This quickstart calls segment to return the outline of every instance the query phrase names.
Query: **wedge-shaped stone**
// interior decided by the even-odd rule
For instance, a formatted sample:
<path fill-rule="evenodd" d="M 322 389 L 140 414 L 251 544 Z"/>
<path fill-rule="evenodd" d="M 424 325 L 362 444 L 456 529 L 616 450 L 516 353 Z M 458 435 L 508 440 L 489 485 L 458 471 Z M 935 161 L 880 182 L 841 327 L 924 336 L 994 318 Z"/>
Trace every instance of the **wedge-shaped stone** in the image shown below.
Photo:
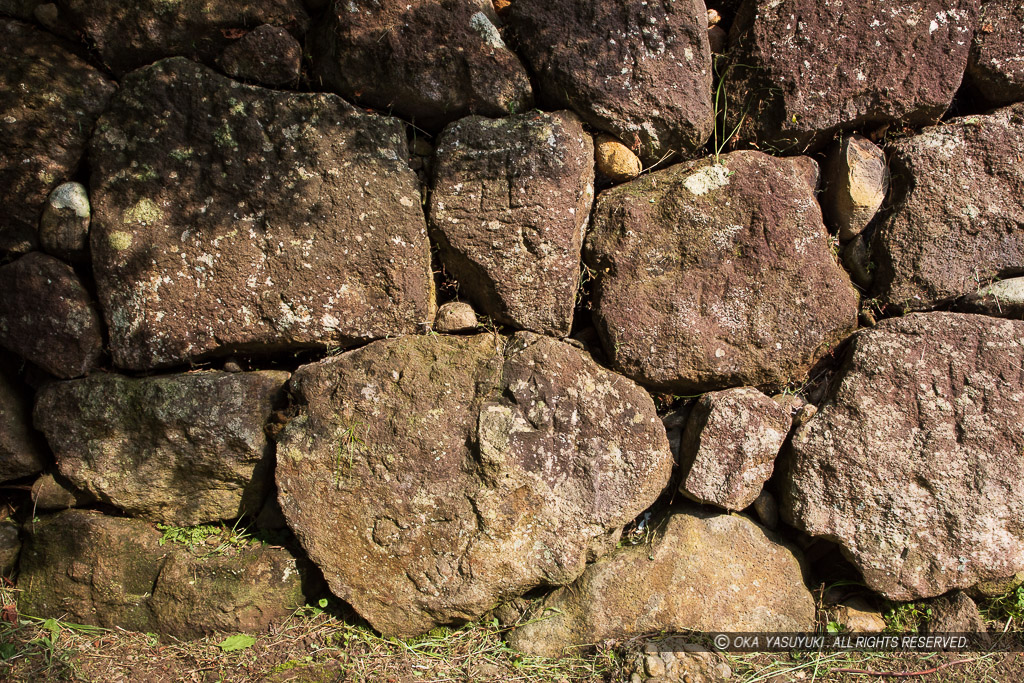
<path fill-rule="evenodd" d="M 295 371 L 292 386 L 301 412 L 286 428 L 279 444 L 276 477 L 282 511 L 312 560 L 320 566 L 331 589 L 385 635 L 413 636 L 436 626 L 473 620 L 500 602 L 540 585 L 565 584 L 580 576 L 587 561 L 613 548 L 623 525 L 652 503 L 667 485 L 672 463 L 664 429 L 648 394 L 628 380 L 603 369 L 581 350 L 553 339 L 523 332 L 509 339 L 487 333 L 468 337 L 421 336 L 382 341 Z"/>
<path fill-rule="evenodd" d="M 405 127 L 395 119 L 361 113 L 334 95 L 285 93 L 239 84 L 180 57 L 138 70 L 127 77 L 91 143 L 93 221 L 91 235 L 93 262 L 116 365 L 141 370 L 177 364 L 198 356 L 235 351 L 349 345 L 391 335 L 415 332 L 434 317 L 429 248 L 417 179 L 406 163 Z"/>
<path fill-rule="evenodd" d="M 1019 484 L 1024 476 L 1024 434 L 1020 428 L 1024 389 L 1024 322 L 968 314 L 926 313 L 885 320 L 853 337 L 841 374 L 821 410 L 793 434 L 791 454 L 782 460 L 782 516 L 811 534 L 837 541 L 862 573 L 869 587 L 896 601 L 934 596 L 986 580 L 1007 577 L 1024 568 L 1024 491 Z"/>

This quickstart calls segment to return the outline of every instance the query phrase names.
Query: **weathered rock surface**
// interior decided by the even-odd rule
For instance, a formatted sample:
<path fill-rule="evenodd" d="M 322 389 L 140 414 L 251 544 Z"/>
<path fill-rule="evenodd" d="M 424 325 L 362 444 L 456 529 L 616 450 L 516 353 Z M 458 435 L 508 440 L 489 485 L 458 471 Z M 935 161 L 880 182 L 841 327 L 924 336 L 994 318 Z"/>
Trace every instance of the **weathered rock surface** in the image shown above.
<path fill-rule="evenodd" d="M 798 557 L 755 524 L 742 516 L 714 515 L 694 510 L 676 510 L 662 524 L 652 545 L 625 546 L 592 564 L 575 584 L 554 591 L 538 607 L 531 618 L 537 619 L 510 632 L 509 641 L 513 647 L 533 655 L 556 656 L 565 648 L 659 631 L 804 631 L 813 627 L 815 602 L 803 582 Z"/>
<path fill-rule="evenodd" d="M 431 130 L 441 128 L 444 124 L 470 114 L 499 117 L 528 110 L 533 102 L 529 79 L 518 57 L 507 48 L 495 23 L 499 23 L 489 2 L 466 0 L 337 0 L 310 38 L 314 76 L 328 88 L 373 107 L 395 113 Z"/>
<path fill-rule="evenodd" d="M 1024 6 L 1017 0 L 985 0 L 981 7 L 967 70 L 968 79 L 992 104 L 1001 105 L 1024 100 Z"/>
<path fill-rule="evenodd" d="M 163 565 L 150 602 L 159 630 L 180 638 L 198 638 L 216 632 L 264 632 L 268 624 L 285 619 L 305 603 L 296 559 L 282 548 L 254 547 L 204 557 L 180 550 L 170 554 Z"/>
<path fill-rule="evenodd" d="M 32 252 L 0 268 L 0 345 L 60 378 L 73 378 L 86 374 L 97 365 L 103 346 L 102 323 L 90 296 L 72 268 L 59 260 L 38 252 Z"/>
<path fill-rule="evenodd" d="M 9 519 L 0 522 L 0 576 L 9 577 L 12 575 L 16 567 L 21 547 L 18 525 Z"/>
<path fill-rule="evenodd" d="M 39 242 L 44 250 L 57 258 L 70 262 L 79 262 L 88 261 L 88 233 L 91 216 L 91 209 L 86 188 L 79 182 L 67 182 L 59 185 L 51 192 L 44 207 L 39 226 Z"/>
<path fill-rule="evenodd" d="M 711 56 L 707 33 L 707 17 L 703 2 L 698 0 L 662 1 L 640 4 L 623 0 L 516 0 L 509 10 L 509 20 L 519 53 L 535 75 L 540 93 L 549 101 L 574 110 L 586 123 L 610 133 L 638 152 L 645 164 L 652 164 L 674 152 L 677 159 L 701 147 L 712 133 L 713 124 Z"/>
<path fill-rule="evenodd" d="M 729 130 L 741 122 L 737 140 L 786 153 L 803 153 L 817 150 L 841 130 L 866 129 L 893 122 L 912 127 L 936 122 L 949 107 L 967 65 L 979 0 L 899 0 L 883 3 L 829 3 L 816 0 L 752 0 L 741 7 L 730 31 L 730 68 L 726 82 L 730 119 Z"/>
<path fill-rule="evenodd" d="M 276 476 L 281 508 L 311 559 L 320 566 L 331 589 L 383 633 L 408 637 L 436 626 L 474 619 L 501 602 L 537 586 L 567 584 L 582 574 L 586 561 L 614 547 L 622 526 L 653 502 L 668 483 L 672 459 L 650 395 L 629 381 L 600 367 L 585 352 L 550 338 L 522 332 L 508 340 L 496 335 L 412 337 L 381 341 L 297 370 L 290 385 L 302 409 L 287 426 L 279 443 Z"/>
<path fill-rule="evenodd" d="M 45 457 L 30 429 L 31 423 L 27 399 L 14 376 L 8 374 L 5 369 L 0 368 L 0 483 L 34 474 L 45 468 Z"/>
<path fill-rule="evenodd" d="M 1024 103 L 985 115 L 959 118 L 922 131 L 919 135 L 894 142 L 890 148 L 890 166 L 893 179 L 892 202 L 895 210 L 876 230 L 873 245 L 874 261 L 878 264 L 874 283 L 878 297 L 902 310 L 926 310 L 957 297 L 976 292 L 994 278 L 1024 272 L 1024 166 L 1016 160 L 1024 155 Z"/>
<path fill-rule="evenodd" d="M 404 125 L 392 118 L 362 114 L 334 95 L 288 93 L 241 85 L 180 57 L 137 70 L 127 77 L 91 143 L 93 222 L 91 232 L 93 262 L 116 365 L 137 370 L 172 365 L 203 354 L 248 350 L 349 345 L 384 336 L 415 332 L 434 316 L 429 247 L 416 177 L 408 167 Z"/>
<path fill-rule="evenodd" d="M 618 140 L 606 134 L 599 134 L 595 141 L 595 154 L 596 170 L 614 182 L 623 182 L 636 177 L 642 170 L 642 163 L 635 153 Z"/>
<path fill-rule="evenodd" d="M 930 313 L 883 320 L 876 327 L 859 332 L 853 339 L 840 376 L 819 413 L 794 433 L 790 457 L 782 459 L 782 516 L 814 536 L 824 536 L 839 543 L 871 588 L 896 601 L 929 597 L 986 580 L 1009 576 L 1024 568 L 1024 498 L 1018 483 L 1024 475 L 1024 435 L 1020 428 L 1020 407 L 1024 398 L 1024 323 L 966 314 Z"/>
<path fill-rule="evenodd" d="M 183 56 L 212 65 L 221 52 L 239 33 L 267 24 L 288 28 L 300 36 L 308 26 L 310 20 L 300 0 L 258 0 L 251 2 L 222 2 L 218 0 L 134 0 L 128 3 L 117 0 L 57 0 L 61 20 L 74 26 L 88 38 L 108 68 L 119 78 L 132 70 L 166 57 Z"/>
<path fill-rule="evenodd" d="M 970 597 L 962 591 L 956 590 L 933 601 L 930 606 L 932 615 L 926 627 L 930 633 L 966 633 L 970 632 L 983 633 L 987 630 L 979 612 L 978 607 Z"/>
<path fill-rule="evenodd" d="M 774 462 L 789 432 L 792 421 L 789 411 L 754 388 L 743 387 L 703 394 L 691 412 L 681 443 L 680 462 L 684 472 L 679 491 L 698 502 L 708 503 L 730 510 L 742 510 L 754 503 L 774 469 Z"/>
<path fill-rule="evenodd" d="M 472 116 L 447 126 L 438 143 L 429 221 L 446 268 L 479 310 L 501 323 L 556 336 L 565 336 L 570 331 L 579 276 L 580 250 L 594 195 L 594 143 L 575 116 L 567 112 L 525 114 L 498 120 Z"/>
<path fill-rule="evenodd" d="M 19 586 L 22 590 L 18 605 L 24 612 L 39 616 L 65 617 L 72 622 L 163 633 L 182 638 L 198 637 L 217 631 L 263 631 L 272 621 L 285 618 L 304 602 L 296 560 L 281 548 L 230 548 L 222 554 L 194 553 L 182 546 L 160 544 L 161 534 L 144 521 L 112 517 L 81 510 L 70 510 L 28 525 L 20 567 Z"/>
<path fill-rule="evenodd" d="M 751 151 L 723 155 L 721 166 L 708 159 L 678 165 L 602 192 L 597 201 L 593 226 L 585 242 L 584 259 L 597 274 L 594 295 L 595 322 L 614 368 L 646 385 L 675 393 L 689 394 L 740 385 L 783 384 L 804 374 L 813 362 L 856 326 L 857 295 L 830 253 L 824 224 L 802 161 L 782 159 Z"/>
<path fill-rule="evenodd" d="M 474 331 L 478 328 L 478 321 L 475 311 L 469 304 L 462 302 L 449 302 L 439 307 L 434 324 L 434 330 L 443 333 L 454 333 Z"/>
<path fill-rule="evenodd" d="M 256 28 L 226 47 L 219 60 L 220 65 L 228 75 L 245 80 L 253 81 L 268 86 L 282 86 L 298 82 L 301 70 L 302 46 L 286 29 L 266 24 Z"/>
<path fill-rule="evenodd" d="M 276 402 L 280 397 L 289 373 L 274 371 L 231 373 L 211 371 L 133 379 L 110 374 L 97 374 L 83 380 L 51 384 L 39 392 L 34 415 L 36 427 L 44 433 L 57 458 L 59 471 L 75 486 L 134 515 L 154 521 L 188 525 L 258 513 L 267 491 L 272 468 L 272 450 L 263 431 Z"/>
<path fill-rule="evenodd" d="M 879 633 L 885 630 L 886 624 L 880 613 L 862 600 L 855 598 L 839 606 L 837 610 L 837 621 L 842 624 L 851 632 L 868 633 Z"/>
<path fill-rule="evenodd" d="M 998 281 L 973 293 L 966 295 L 955 302 L 954 306 L 959 311 L 1019 319 L 1024 319 L 1024 277 L 1017 277 Z"/>
<path fill-rule="evenodd" d="M 0 161 L 0 196 L 4 209 L 0 222 L 0 252 L 24 253 L 37 247 L 36 229 L 43 206 L 51 190 L 69 177 L 78 166 L 96 119 L 105 108 L 116 86 L 98 71 L 64 48 L 54 37 L 23 23 L 0 18 Z"/>
<path fill-rule="evenodd" d="M 25 526 L 25 539 L 19 565 L 19 609 L 24 613 L 42 617 L 64 617 L 70 622 L 146 632 L 155 631 L 155 620 L 150 607 L 150 598 L 166 553 L 159 543 L 161 534 L 146 522 L 79 510 L 69 510 Z"/>
<path fill-rule="evenodd" d="M 845 136 L 834 145 L 829 153 L 826 175 L 826 188 L 822 203 L 826 218 L 836 230 L 840 239 L 845 242 L 860 234 L 872 219 L 885 198 L 889 183 L 889 175 L 884 152 L 865 137 L 859 135 Z"/>
<path fill-rule="evenodd" d="M 87 505 L 96 502 L 95 496 L 76 489 L 62 477 L 50 473 L 46 473 L 37 478 L 32 485 L 30 495 L 34 511 L 60 510 Z"/>

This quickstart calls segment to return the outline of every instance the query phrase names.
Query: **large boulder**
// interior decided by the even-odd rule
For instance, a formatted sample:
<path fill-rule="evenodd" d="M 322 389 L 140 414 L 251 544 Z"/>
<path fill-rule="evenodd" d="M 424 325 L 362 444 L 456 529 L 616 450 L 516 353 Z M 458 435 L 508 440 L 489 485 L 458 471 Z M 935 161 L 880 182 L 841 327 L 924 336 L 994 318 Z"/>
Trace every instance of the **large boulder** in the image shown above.
<path fill-rule="evenodd" d="M 567 584 L 579 576 L 588 561 L 614 547 L 622 526 L 650 505 L 668 484 L 672 461 L 664 431 L 649 395 L 631 382 L 598 366 L 585 352 L 550 338 L 520 331 L 511 340 L 490 333 L 466 337 L 422 336 L 383 341 L 297 369 L 291 386 L 301 409 L 279 441 L 276 475 L 280 503 L 289 524 L 312 559 L 322 569 L 331 591 L 353 606 L 375 628 L 388 635 L 413 636 L 438 625 L 470 621 L 501 602 L 537 586 Z"/>
<path fill-rule="evenodd" d="M 883 301 L 903 311 L 930 309 L 964 295 L 978 292 L 993 279 L 1024 271 L 1024 166 L 1016 160 L 1024 156 L 1024 103 L 981 116 L 962 117 L 924 130 L 918 135 L 894 142 L 888 149 L 893 183 L 890 199 L 894 211 L 876 228 L 872 249 L 876 269 L 874 281 L 876 295 Z"/>
<path fill-rule="evenodd" d="M 184 56 L 212 65 L 223 49 L 244 33 L 263 24 L 285 27 L 301 36 L 310 22 L 301 0 L 257 0 L 246 2 L 225 2 L 218 0 L 135 0 L 128 2 L 117 0 L 56 0 L 60 21 L 74 27 L 87 38 L 107 67 L 119 78 L 132 70 L 166 57 Z"/>
<path fill-rule="evenodd" d="M 336 0 L 310 38 L 314 77 L 326 87 L 364 104 L 411 119 L 419 126 L 433 130 L 468 114 L 500 117 L 528 110 L 533 102 L 529 78 L 517 55 L 507 48 L 497 27 L 499 22 L 489 0 Z"/>
<path fill-rule="evenodd" d="M 782 516 L 814 536 L 823 536 L 840 544 L 871 588 L 894 600 L 912 600 L 1008 576 L 1024 568 L 1024 493 L 1019 484 L 1024 474 L 1024 433 L 1020 428 L 1021 405 L 1024 401 L 1024 323 L 967 314 L 927 313 L 886 320 L 854 336 L 841 372 L 821 410 L 794 433 L 791 454 L 782 461 Z"/>
<path fill-rule="evenodd" d="M 44 469 L 46 460 L 37 440 L 31 429 L 31 415 L 27 398 L 13 373 L 9 373 L 4 367 L 0 367 L 0 483 L 35 474 Z"/>
<path fill-rule="evenodd" d="M 967 64 L 980 0 L 895 0 L 888 2 L 822 2 L 818 0 L 750 0 L 741 7 L 730 31 L 729 67 L 724 79 L 728 104 L 728 130 L 739 124 L 737 140 L 784 153 L 814 152 L 841 131 L 893 124 L 914 127 L 936 122 L 951 104 Z"/>
<path fill-rule="evenodd" d="M 71 266 L 39 252 L 32 252 L 0 268 L 0 346 L 10 350 L 55 376 L 66 379 L 82 376 L 97 366 L 103 347 L 102 322 L 90 295 Z"/>
<path fill-rule="evenodd" d="M 627 0 L 516 0 L 508 12 L 518 51 L 536 76 L 537 87 L 546 100 L 574 110 L 588 124 L 611 133 L 635 150 L 648 166 L 674 154 L 676 160 L 703 146 L 713 130 L 712 73 L 706 11 L 702 0 L 638 3 Z"/>
<path fill-rule="evenodd" d="M 78 623 L 162 633 L 180 638 L 194 638 L 220 631 L 265 631 L 272 622 L 284 620 L 304 603 L 298 563 L 285 549 L 236 543 L 215 551 L 205 546 L 194 549 L 161 541 L 161 533 L 142 520 L 116 518 L 89 511 L 70 510 L 27 525 L 19 572 L 19 609 L 32 616 L 62 618 Z"/>
<path fill-rule="evenodd" d="M 128 75 L 91 143 L 93 221 L 91 231 L 93 263 L 115 363 L 122 368 L 143 369 L 176 364 L 207 353 L 348 345 L 380 337 L 415 332 L 434 317 L 429 246 L 416 175 L 408 168 L 404 126 L 397 119 L 361 113 L 334 95 L 288 93 L 241 85 L 183 58 L 174 57 Z"/>
<path fill-rule="evenodd" d="M 575 584 L 552 591 L 535 609 L 526 623 L 510 632 L 509 642 L 515 648 L 533 655 L 558 656 L 565 647 L 577 647 L 610 639 L 623 639 L 659 631 L 812 631 L 815 617 L 815 601 L 803 582 L 801 567 L 797 555 L 748 518 L 676 508 L 657 527 L 651 543 L 622 547 L 588 567 Z"/>
<path fill-rule="evenodd" d="M 805 374 L 812 363 L 856 326 L 857 294 L 832 253 L 809 175 L 810 159 L 779 159 L 752 150 L 722 156 L 720 165 L 708 159 L 681 164 L 608 190 L 597 198 L 593 226 L 585 242 L 584 258 L 596 274 L 594 293 L 595 323 L 615 369 L 646 385 L 674 393 L 689 394 L 741 385 L 784 384 Z"/>
<path fill-rule="evenodd" d="M 979 13 L 978 24 L 974 37 L 967 75 L 970 81 L 984 97 L 994 104 L 1001 105 L 1024 100 L 1024 5 L 1018 0 L 985 0 Z"/>
<path fill-rule="evenodd" d="M 280 398 L 289 373 L 277 371 L 234 373 L 211 371 L 134 379 L 111 374 L 98 374 L 82 380 L 50 384 L 39 391 L 34 416 L 36 426 L 44 433 L 57 458 L 59 471 L 76 487 L 137 517 L 180 525 L 189 525 L 258 513 L 268 490 L 273 462 L 272 450 L 263 429 Z"/>
<path fill-rule="evenodd" d="M 36 230 L 43 206 L 51 190 L 69 178 L 77 168 L 96 119 L 105 108 L 116 87 L 97 70 L 69 51 L 52 36 L 20 22 L 0 18 L 0 175 L 0 199 L 5 207 L 0 222 L 0 252 L 24 253 L 38 246 Z"/>
<path fill-rule="evenodd" d="M 742 510 L 754 503 L 774 470 L 774 463 L 788 434 L 793 421 L 789 410 L 754 388 L 742 387 L 704 394 L 692 409 L 681 440 L 680 457 L 683 473 L 679 491 L 700 503 L 708 503 L 730 510 Z"/>
<path fill-rule="evenodd" d="M 580 269 L 580 252 L 594 194 L 594 152 L 592 140 L 572 113 L 560 112 L 519 115 L 497 120 L 471 116 L 448 126 L 438 142 L 429 221 L 446 269 L 481 312 L 490 315 L 497 322 L 556 336 L 567 336 L 571 326 Z"/>

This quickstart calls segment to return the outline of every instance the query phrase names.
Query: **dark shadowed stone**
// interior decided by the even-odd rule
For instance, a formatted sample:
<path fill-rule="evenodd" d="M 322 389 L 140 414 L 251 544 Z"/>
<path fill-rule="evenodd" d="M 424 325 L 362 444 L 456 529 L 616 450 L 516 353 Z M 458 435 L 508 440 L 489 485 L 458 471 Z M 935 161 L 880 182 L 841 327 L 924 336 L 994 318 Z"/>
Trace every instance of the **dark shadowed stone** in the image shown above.
<path fill-rule="evenodd" d="M 41 471 L 45 466 L 45 457 L 31 429 L 31 415 L 28 399 L 16 377 L 4 368 L 0 368 L 0 483 L 19 478 L 29 476 Z"/>
<path fill-rule="evenodd" d="M 471 113 L 499 117 L 527 110 L 533 104 L 529 79 L 518 57 L 506 47 L 495 24 L 498 20 L 488 0 L 337 0 L 310 38 L 314 78 L 325 87 L 367 105 L 411 119 L 421 127 L 433 129 Z"/>
<path fill-rule="evenodd" d="M 75 486 L 138 517 L 184 526 L 258 513 L 268 489 L 273 453 L 263 430 L 289 376 L 286 372 L 227 373 L 211 371 L 135 379 L 101 373 L 82 380 L 52 384 L 40 390 L 34 414 L 36 427 L 45 434 L 56 456 L 61 473 Z"/>
<path fill-rule="evenodd" d="M 93 262 L 116 365 L 134 370 L 173 365 L 203 354 L 229 354 L 233 351 L 349 345 L 384 336 L 415 332 L 434 317 L 429 248 L 417 179 L 408 166 L 404 126 L 397 119 L 361 113 L 334 95 L 285 93 L 239 84 L 180 57 L 137 70 L 126 78 L 91 143 L 93 222 L 91 232 Z"/>
<path fill-rule="evenodd" d="M 800 563 L 795 554 L 758 525 L 741 516 L 711 514 L 686 508 L 673 511 L 658 527 L 654 543 L 622 547 L 591 565 L 575 584 L 554 591 L 537 606 L 529 622 L 510 632 L 509 643 L 515 648 L 534 655 L 557 656 L 566 648 L 660 631 L 803 631 L 812 629 L 815 616 L 814 599 L 803 583 Z"/>
<path fill-rule="evenodd" d="M 730 33 L 730 68 L 726 78 L 729 120 L 728 131 L 741 122 L 738 140 L 785 153 L 803 153 L 817 150 L 841 130 L 866 129 L 891 122 L 913 127 L 936 122 L 949 107 L 967 65 L 979 0 L 895 0 L 888 2 L 823 2 L 819 0 L 750 0 L 741 7 Z"/>
<path fill-rule="evenodd" d="M 992 104 L 1001 105 L 1024 100 L 1024 5 L 1018 0 L 985 0 L 980 11 L 967 72 L 968 79 Z"/>
<path fill-rule="evenodd" d="M 66 479 L 58 474 L 47 473 L 42 475 L 32 484 L 30 496 L 34 510 L 43 511 L 67 509 L 73 507 L 79 507 L 96 502 L 95 496 L 75 489 Z"/>
<path fill-rule="evenodd" d="M 1017 277 L 998 281 L 973 293 L 966 295 L 954 302 L 955 309 L 959 311 L 1019 319 L 1024 319 L 1024 277 Z"/>
<path fill-rule="evenodd" d="M 19 573 L 19 608 L 25 613 L 43 617 L 64 618 L 71 622 L 167 634 L 181 638 L 193 638 L 219 631 L 265 631 L 272 621 L 283 620 L 304 602 L 296 560 L 284 549 L 269 547 L 230 547 L 215 553 L 205 546 L 191 550 L 173 543 L 161 545 L 161 534 L 145 521 L 111 517 L 83 510 L 70 510 L 27 525 Z"/>
<path fill-rule="evenodd" d="M 0 521 L 0 576 L 9 577 L 12 575 L 17 565 L 22 543 L 21 543 L 18 525 L 9 519 Z"/>
<path fill-rule="evenodd" d="M 826 168 L 826 188 L 821 202 L 826 219 L 842 241 L 848 241 L 863 232 L 885 198 L 889 183 L 889 173 L 884 152 L 865 137 L 857 135 L 843 137 L 830 148 Z"/>
<path fill-rule="evenodd" d="M 680 458 L 683 474 L 679 491 L 700 503 L 708 503 L 730 510 L 743 510 L 753 503 L 772 474 L 775 460 L 788 434 L 792 421 L 789 411 L 754 388 L 743 387 L 705 394 L 698 400 L 691 413 L 681 441 Z"/>
<path fill-rule="evenodd" d="M 265 24 L 285 27 L 301 36 L 310 22 L 300 0 L 255 0 L 248 2 L 224 2 L 220 0 L 89 0 L 57 0 L 61 19 L 73 25 L 84 34 L 95 47 L 106 66 L 119 77 L 134 69 L 166 57 L 185 56 L 212 65 L 223 49 L 239 34 Z"/>
<path fill-rule="evenodd" d="M 284 28 L 268 25 L 261 25 L 225 48 L 218 62 L 227 74 L 234 77 L 259 83 L 269 86 L 282 86 L 298 82 L 301 70 L 302 48 L 299 42 Z"/>
<path fill-rule="evenodd" d="M 67 50 L 52 36 L 25 24 L 0 18 L 0 199 L 4 207 L 0 222 L 0 252 L 24 253 L 37 247 L 36 229 L 46 199 L 52 189 L 69 178 L 78 165 L 97 117 L 105 108 L 116 86 L 98 71 Z"/>
<path fill-rule="evenodd" d="M 39 226 L 39 242 L 44 250 L 59 259 L 76 263 L 89 261 L 88 244 L 88 233 L 91 216 L 91 209 L 86 188 L 79 182 L 66 182 L 56 187 L 50 194 L 44 206 Z"/>
<path fill-rule="evenodd" d="M 698 0 L 635 2 L 628 0 L 516 0 L 510 8 L 509 19 L 519 53 L 534 73 L 540 93 L 551 102 L 574 110 L 586 123 L 617 136 L 649 165 L 672 153 L 678 159 L 701 147 L 711 134 L 713 125 L 711 60 L 704 3 Z"/>
<path fill-rule="evenodd" d="M 889 148 L 892 179 L 891 203 L 895 211 L 876 229 L 872 249 L 877 268 L 874 283 L 877 296 L 901 310 L 926 310 L 960 296 L 976 293 L 993 279 L 1024 272 L 1024 165 L 1017 160 L 1024 157 L 1024 104 L 1019 104 L 982 116 L 963 117 L 922 131 L 919 135 L 894 142 Z"/>
<path fill-rule="evenodd" d="M 0 0 L 0 14 L 26 20 L 32 20 L 36 6 L 43 4 L 44 0 Z"/>
<path fill-rule="evenodd" d="M 750 151 L 723 156 L 721 166 L 708 159 L 678 165 L 602 192 L 596 203 L 593 226 L 585 242 L 584 259 L 596 273 L 594 296 L 595 322 L 615 369 L 651 387 L 685 395 L 740 385 L 784 384 L 803 375 L 812 363 L 856 326 L 857 295 L 829 249 L 828 237 L 803 162 Z"/>
<path fill-rule="evenodd" d="M 281 506 L 291 527 L 336 594 L 386 635 L 413 636 L 436 626 L 473 620 L 493 607 L 536 586 L 566 584 L 581 575 L 587 561 L 613 548 L 623 526 L 653 502 L 668 483 L 672 461 L 664 430 L 648 394 L 628 380 L 601 368 L 585 353 L 565 343 L 527 332 L 507 339 L 497 335 L 408 337 L 383 341 L 297 370 L 291 385 L 301 413 L 287 425 L 279 444 L 276 476 Z"/>
<path fill-rule="evenodd" d="M 929 633 L 985 633 L 987 629 L 981 617 L 978 607 L 970 597 L 962 591 L 956 590 L 935 600 L 930 603 L 931 615 L 927 627 Z"/>
<path fill-rule="evenodd" d="M 884 320 L 854 336 L 841 372 L 821 410 L 793 434 L 791 455 L 780 460 L 783 518 L 812 534 L 836 541 L 862 573 L 867 586 L 893 600 L 912 600 L 970 586 L 984 580 L 1009 576 L 1024 568 L 1024 500 L 1019 483 L 1024 475 L 1024 435 L 1020 428 L 1021 406 L 1024 402 L 1024 323 L 968 314 L 929 313 Z"/>
<path fill-rule="evenodd" d="M 197 638 L 219 632 L 244 632 L 257 633 L 266 630 L 271 623 L 283 621 L 305 603 L 297 560 L 283 548 L 252 547 L 239 549 L 230 548 L 221 554 L 192 553 L 179 549 L 169 555 L 162 568 L 150 602 L 159 632 L 182 638 Z"/>
<path fill-rule="evenodd" d="M 96 366 L 103 347 L 102 324 L 90 296 L 71 267 L 57 259 L 35 251 L 0 269 L 0 345 L 16 353 L 57 377 L 72 378 L 86 374 Z"/>
<path fill-rule="evenodd" d="M 592 140 L 571 112 L 528 114 L 496 120 L 470 116 L 448 126 L 438 141 L 429 223 L 439 245 L 443 264 L 478 309 L 498 322 L 555 336 L 567 336 L 571 326 L 579 276 L 580 250 L 593 199 L 594 151 Z"/>
<path fill-rule="evenodd" d="M 71 622 L 147 632 L 155 630 L 156 623 L 149 604 L 166 552 L 159 544 L 161 534 L 145 521 L 111 517 L 83 510 L 69 510 L 25 525 L 25 539 L 19 565 L 19 611 L 39 617 L 61 617 Z"/>

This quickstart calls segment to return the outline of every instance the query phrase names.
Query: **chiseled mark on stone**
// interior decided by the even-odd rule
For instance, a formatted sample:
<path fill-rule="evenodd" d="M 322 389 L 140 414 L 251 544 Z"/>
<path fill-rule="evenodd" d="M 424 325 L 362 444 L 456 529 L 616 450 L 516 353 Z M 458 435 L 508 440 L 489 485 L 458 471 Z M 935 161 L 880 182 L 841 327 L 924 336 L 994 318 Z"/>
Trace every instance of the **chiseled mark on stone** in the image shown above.
<path fill-rule="evenodd" d="M 731 174 L 728 168 L 717 164 L 713 164 L 697 171 L 686 178 L 683 182 L 684 187 L 693 194 L 701 196 L 711 191 L 729 184 L 729 177 Z"/>

